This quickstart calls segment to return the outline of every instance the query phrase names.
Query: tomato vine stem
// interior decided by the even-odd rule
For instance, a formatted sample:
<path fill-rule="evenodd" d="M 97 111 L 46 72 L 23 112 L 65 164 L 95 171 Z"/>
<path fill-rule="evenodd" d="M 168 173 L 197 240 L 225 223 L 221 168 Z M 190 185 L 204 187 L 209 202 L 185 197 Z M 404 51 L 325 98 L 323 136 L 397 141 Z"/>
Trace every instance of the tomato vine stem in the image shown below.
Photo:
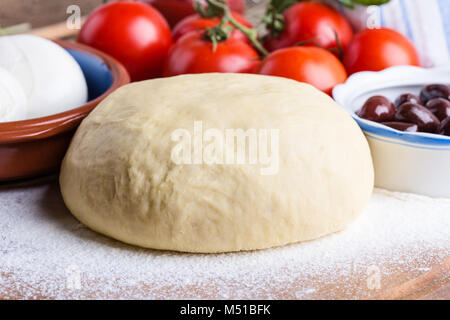
<path fill-rule="evenodd" d="M 206 10 L 202 5 L 198 3 L 195 7 L 198 12 L 203 16 L 219 15 L 223 17 L 219 25 L 213 28 L 209 28 L 209 29 L 205 31 L 205 37 L 209 39 L 214 43 L 215 40 L 217 45 L 218 40 L 224 41 L 228 38 L 229 34 L 225 30 L 224 32 L 228 34 L 226 38 L 221 37 L 218 39 L 216 35 L 221 33 L 217 29 L 222 29 L 223 31 L 223 27 L 227 22 L 230 24 L 236 29 L 242 32 L 246 36 L 257 51 L 264 57 L 268 55 L 268 52 L 258 40 L 258 33 L 256 29 L 246 27 L 240 23 L 233 17 L 229 8 L 227 4 L 219 0 L 206 0 L 207 6 L 208 6 Z M 215 36 L 211 38 L 211 34 Z"/>

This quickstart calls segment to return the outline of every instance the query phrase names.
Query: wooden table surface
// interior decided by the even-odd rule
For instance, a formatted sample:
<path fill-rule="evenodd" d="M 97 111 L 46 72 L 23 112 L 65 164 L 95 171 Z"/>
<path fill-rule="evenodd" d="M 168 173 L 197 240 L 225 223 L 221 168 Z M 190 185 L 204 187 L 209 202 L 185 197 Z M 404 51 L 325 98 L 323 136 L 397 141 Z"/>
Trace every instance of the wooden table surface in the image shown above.
<path fill-rule="evenodd" d="M 24 23 L 30 23 L 33 28 L 37 28 L 64 21 L 69 16 L 66 11 L 69 5 L 78 5 L 81 10 L 81 15 L 87 15 L 97 6 L 102 3 L 102 0 L 0 0 L 0 26 L 3 27 Z"/>

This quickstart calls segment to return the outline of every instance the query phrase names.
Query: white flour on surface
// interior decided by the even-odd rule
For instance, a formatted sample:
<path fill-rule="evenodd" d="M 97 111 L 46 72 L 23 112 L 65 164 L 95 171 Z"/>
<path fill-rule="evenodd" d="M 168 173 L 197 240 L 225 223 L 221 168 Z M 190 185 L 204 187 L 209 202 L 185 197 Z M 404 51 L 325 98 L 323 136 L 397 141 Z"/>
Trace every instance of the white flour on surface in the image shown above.
<path fill-rule="evenodd" d="M 424 197 L 376 190 L 364 214 L 342 232 L 313 241 L 267 250 L 226 254 L 186 254 L 143 249 L 120 243 L 89 230 L 72 217 L 64 205 L 55 182 L 44 182 L 29 186 L 4 186 L 0 188 L 0 297 L 39 298 L 147 298 L 151 299 L 196 298 L 238 299 L 251 298 L 261 299 L 282 297 L 295 299 L 314 298 L 333 298 L 335 292 L 340 292 L 338 297 L 352 298 L 370 296 L 370 284 L 357 280 L 380 272 L 382 287 L 384 274 L 390 271 L 384 265 L 413 270 L 421 274 L 450 255 L 450 200 L 440 200 Z"/>

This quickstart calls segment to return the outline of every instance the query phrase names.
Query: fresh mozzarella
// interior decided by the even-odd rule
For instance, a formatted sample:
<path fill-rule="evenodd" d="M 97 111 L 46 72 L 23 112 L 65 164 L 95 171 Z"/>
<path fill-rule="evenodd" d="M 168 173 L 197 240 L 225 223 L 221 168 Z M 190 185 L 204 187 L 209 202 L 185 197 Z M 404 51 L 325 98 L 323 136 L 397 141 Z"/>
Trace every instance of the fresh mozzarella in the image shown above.
<path fill-rule="evenodd" d="M 20 83 L 6 70 L 0 67 L 0 122 L 6 122 L 22 120 L 26 118 L 27 114 L 27 102 L 25 93 Z"/>
<path fill-rule="evenodd" d="M 25 91 L 28 101 L 27 119 L 45 116 L 62 112 L 80 106 L 86 102 L 88 93 L 86 81 L 80 67 L 73 57 L 63 48 L 51 41 L 38 37 L 29 35 L 0 36 L 0 66 L 9 71 L 21 84 Z"/>

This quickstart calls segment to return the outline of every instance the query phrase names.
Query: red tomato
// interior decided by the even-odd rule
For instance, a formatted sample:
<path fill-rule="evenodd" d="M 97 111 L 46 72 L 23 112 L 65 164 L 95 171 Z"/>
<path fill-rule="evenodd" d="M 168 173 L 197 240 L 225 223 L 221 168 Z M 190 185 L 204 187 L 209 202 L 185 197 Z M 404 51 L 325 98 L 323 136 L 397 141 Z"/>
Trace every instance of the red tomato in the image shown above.
<path fill-rule="evenodd" d="M 162 71 L 162 64 L 166 57 L 172 43 L 170 29 L 167 23 L 158 11 L 150 6 L 137 2 L 111 2 L 98 8 L 88 17 L 81 30 L 78 37 L 78 41 L 91 46 L 107 53 L 119 60 L 128 70 L 133 81 L 143 80 L 160 76 Z"/>
<path fill-rule="evenodd" d="M 195 14 L 187 17 L 182 20 L 173 28 L 172 33 L 173 40 L 176 41 L 184 35 L 192 31 L 198 30 L 202 30 L 216 26 L 220 23 L 221 18 L 202 18 L 199 14 Z M 232 16 L 241 24 L 247 27 L 252 28 L 252 26 L 244 17 L 237 13 L 232 13 Z M 233 30 L 231 36 L 236 39 L 241 40 L 248 41 L 248 39 L 243 33 L 238 30 Z M 225 26 L 229 26 L 229 22 L 228 24 Z"/>
<path fill-rule="evenodd" d="M 279 76 L 296 80 L 302 82 L 309 83 L 325 93 L 330 94 L 335 85 L 345 82 L 347 75 L 343 65 L 332 53 L 324 49 L 316 47 L 303 47 L 291 47 L 277 50 L 273 52 L 263 60 L 259 68 L 259 73 L 265 75 Z"/>
<path fill-rule="evenodd" d="M 316 1 L 308 1 L 298 3 L 288 8 L 284 13 L 285 27 L 282 33 L 277 37 L 269 36 L 265 43 L 266 48 L 270 51 L 286 47 L 293 46 L 301 42 L 307 42 L 308 45 L 317 45 L 325 49 L 332 49 L 337 50 L 338 46 L 336 40 L 336 34 L 342 49 L 345 49 L 353 37 L 353 32 L 349 23 L 342 14 L 330 6 Z"/>
<path fill-rule="evenodd" d="M 409 65 L 420 66 L 418 54 L 413 44 L 404 36 L 396 31 L 385 28 L 380 29 L 366 29 L 356 35 L 354 39 L 347 48 L 344 58 L 344 64 L 349 74 L 352 74 L 361 71 L 379 71 L 392 66 L 399 65 Z"/>
<path fill-rule="evenodd" d="M 181 74 L 196 73 L 222 72 L 243 73 L 251 73 L 258 64 L 258 53 L 250 45 L 245 42 L 231 38 L 217 44 L 216 50 L 213 52 L 213 44 L 203 38 L 203 32 L 190 32 L 178 40 L 171 49 L 165 64 L 164 76 L 172 76 Z"/>
<path fill-rule="evenodd" d="M 140 0 L 150 4 L 159 10 L 165 17 L 169 23 L 172 27 L 176 25 L 179 21 L 188 16 L 196 13 L 193 7 L 194 2 L 199 0 Z M 231 10 L 238 13 L 243 14 L 245 10 L 245 0 L 225 0 Z"/>

